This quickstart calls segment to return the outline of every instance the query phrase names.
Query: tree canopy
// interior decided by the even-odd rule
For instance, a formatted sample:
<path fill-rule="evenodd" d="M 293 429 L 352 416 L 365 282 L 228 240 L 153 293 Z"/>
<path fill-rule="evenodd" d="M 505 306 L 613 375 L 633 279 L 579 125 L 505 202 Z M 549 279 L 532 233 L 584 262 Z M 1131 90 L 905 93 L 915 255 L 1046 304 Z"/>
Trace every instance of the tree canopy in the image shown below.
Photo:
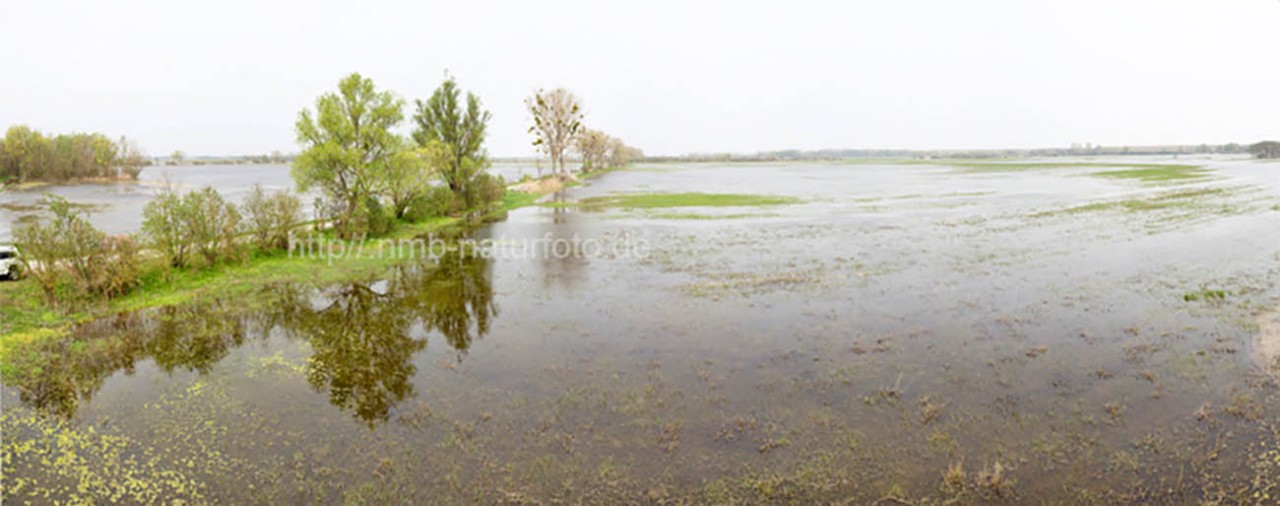
<path fill-rule="evenodd" d="M 338 93 L 326 93 L 316 100 L 315 110 L 302 110 L 296 123 L 297 141 L 304 146 L 303 152 L 293 161 L 291 173 L 300 190 L 321 189 L 326 200 L 324 211 L 333 221 L 339 236 L 350 238 L 365 232 L 370 221 L 378 218 L 370 215 L 369 203 L 374 197 L 379 173 L 386 170 L 394 155 L 402 145 L 402 139 L 392 131 L 403 119 L 403 101 L 388 91 L 379 91 L 371 80 L 354 73 L 339 81 Z"/>
<path fill-rule="evenodd" d="M 470 92 L 466 93 L 465 110 L 461 101 L 461 91 L 453 77 L 447 77 L 427 101 L 416 100 L 417 111 L 413 118 L 417 126 L 413 133 L 413 137 L 420 148 L 427 148 L 434 142 L 441 144 L 445 150 L 446 166 L 439 167 L 441 180 L 457 194 L 462 194 L 470 182 L 488 166 L 487 154 L 483 146 L 490 114 L 482 109 L 478 97 Z"/>

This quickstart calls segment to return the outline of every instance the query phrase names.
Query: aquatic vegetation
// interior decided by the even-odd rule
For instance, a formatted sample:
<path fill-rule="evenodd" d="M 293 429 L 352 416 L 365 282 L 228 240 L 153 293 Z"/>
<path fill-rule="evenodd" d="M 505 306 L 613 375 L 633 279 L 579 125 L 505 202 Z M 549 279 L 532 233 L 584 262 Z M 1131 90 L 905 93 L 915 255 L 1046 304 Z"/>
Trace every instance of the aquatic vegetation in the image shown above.
<path fill-rule="evenodd" d="M 1276 439 L 1269 431 L 1280 409 L 1273 381 L 1240 356 L 1260 331 L 1255 314 L 1275 307 L 1276 251 L 1223 248 L 1223 262 L 1207 264 L 1197 242 L 1221 232 L 1270 230 L 1270 214 L 1209 214 L 1181 223 L 1177 234 L 1145 235 L 1127 225 L 1179 209 L 1062 214 L 1062 219 L 1026 219 L 1026 210 L 1044 209 L 1043 196 L 1006 193 L 1000 180 L 955 176 L 937 189 L 967 194 L 966 179 L 998 189 L 974 208 L 940 211 L 912 197 L 864 205 L 861 187 L 824 194 L 820 205 L 756 209 L 784 219 L 656 223 L 569 212 L 537 211 L 479 233 L 495 236 L 653 231 L 654 255 L 640 260 L 609 258 L 574 264 L 460 257 L 444 262 L 368 263 L 358 278 L 281 264 L 247 273 L 276 282 L 205 292 L 163 310 L 152 309 L 68 327 L 32 327 L 45 335 L 5 337 L 5 415 L 35 410 L 67 430 L 108 432 L 154 453 L 157 470 L 178 469 L 205 501 L 220 503 L 339 503 L 1018 504 L 1029 501 L 1096 504 L 1248 503 L 1277 495 Z M 56 470 L 28 460 L 5 466 L 6 492 L 13 476 L 49 483 Z M 1226 292 L 1224 303 L 1188 303 L 1177 299 L 1198 286 Z M 653 208 L 625 215 L 640 218 L 649 213 L 739 214 L 743 209 Z M 1241 209 L 1249 193 L 1227 193 L 1204 200 Z M 1086 205 L 1095 195 L 1083 193 L 1051 202 L 1055 206 Z M 669 173 L 627 174 L 660 189 Z M 1120 201 L 1194 189 L 1189 187 L 1129 194 Z M 1268 235 L 1241 244 L 1270 247 Z"/>
<path fill-rule="evenodd" d="M 95 427 L 79 428 L 70 423 L 44 417 L 33 411 L 9 408 L 0 415 L 0 429 L 5 435 L 2 445 L 3 489 L 6 502 L 43 502 L 52 498 L 71 504 L 92 504 L 101 502 L 145 504 L 202 504 L 207 502 L 205 485 L 191 476 L 195 461 L 183 461 L 158 453 L 157 449 L 141 445 L 125 436 L 99 432 Z"/>
<path fill-rule="evenodd" d="M 1175 164 L 1090 162 L 998 162 L 939 161 L 934 164 L 958 167 L 967 172 L 984 173 L 1018 172 L 1032 170 L 1069 169 L 1073 168 L 1090 169 L 1116 169 L 1091 172 L 1089 174 L 1103 177 L 1125 179 L 1134 179 L 1147 182 L 1204 178 L 1209 174 L 1209 170 L 1197 165 Z"/>
<path fill-rule="evenodd" d="M 616 194 L 605 196 L 584 198 L 576 202 L 562 202 L 542 205 L 550 207 L 570 207 L 601 208 L 610 207 L 628 209 L 652 209 L 694 207 L 751 207 L 776 206 L 800 203 L 802 199 L 787 196 L 719 193 L 683 192 L 685 193 L 648 193 Z"/>

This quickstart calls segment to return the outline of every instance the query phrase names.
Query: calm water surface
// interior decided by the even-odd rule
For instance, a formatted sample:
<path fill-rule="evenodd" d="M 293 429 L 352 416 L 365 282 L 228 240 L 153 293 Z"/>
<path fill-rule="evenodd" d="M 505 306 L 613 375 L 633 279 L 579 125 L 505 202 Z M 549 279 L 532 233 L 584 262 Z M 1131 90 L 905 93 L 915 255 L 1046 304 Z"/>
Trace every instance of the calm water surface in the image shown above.
<path fill-rule="evenodd" d="M 830 501 L 1095 503 L 1233 501 L 1275 491 L 1280 470 L 1277 383 L 1250 355 L 1258 316 L 1280 304 L 1280 166 L 1217 160 L 1212 180 L 1160 184 L 1096 176 L 1097 167 L 982 173 L 932 165 L 819 164 L 661 165 L 614 173 L 557 197 L 566 200 L 623 192 L 703 191 L 787 195 L 803 199 L 798 205 L 649 211 L 527 207 L 473 234 L 502 240 L 585 237 L 606 244 L 644 240 L 649 256 L 485 257 L 458 253 L 404 264 L 371 279 L 317 289 L 280 285 L 249 296 L 123 315 L 79 326 L 75 340 L 46 351 L 64 362 L 4 388 L 5 435 L 31 447 L 5 454 L 5 488 L 16 498 L 41 486 L 69 495 L 93 476 L 144 483 L 130 494 L 235 503 L 328 502 L 497 502 Z M 40 458 L 67 454 L 92 473 L 53 472 Z M 1158 198 L 1175 204 L 1139 208 L 1092 204 Z M 252 178 L 229 175 L 220 188 L 242 188 Z M 1204 290 L 1224 290 L 1224 299 L 1189 296 Z M 264 180 L 288 186 L 278 169 Z"/>

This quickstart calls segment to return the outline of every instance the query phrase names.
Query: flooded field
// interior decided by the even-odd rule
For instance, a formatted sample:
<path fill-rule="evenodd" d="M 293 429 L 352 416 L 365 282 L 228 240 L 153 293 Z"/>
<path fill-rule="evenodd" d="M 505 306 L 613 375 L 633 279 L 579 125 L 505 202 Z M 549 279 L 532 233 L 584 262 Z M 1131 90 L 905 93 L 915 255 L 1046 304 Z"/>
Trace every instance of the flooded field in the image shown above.
<path fill-rule="evenodd" d="M 233 202 L 240 202 L 256 184 L 269 191 L 292 190 L 295 186 L 287 164 L 264 165 L 153 166 L 142 170 L 138 181 L 109 184 L 80 184 L 45 186 L 19 191 L 7 191 L 0 195 L 0 244 L 9 244 L 13 239 L 13 229 L 25 220 L 34 219 L 40 211 L 38 203 L 45 192 L 57 194 L 91 212 L 90 221 L 97 228 L 111 234 L 135 233 L 140 227 L 144 206 L 170 183 L 184 192 L 210 185 Z M 514 181 L 527 174 L 537 175 L 536 167 L 523 163 L 501 163 L 492 168 L 492 172 Z M 316 194 L 305 194 L 302 199 L 309 212 Z"/>
<path fill-rule="evenodd" d="M 456 252 L 403 264 L 373 279 L 315 290 L 285 284 L 237 298 L 121 315 L 79 326 L 72 340 L 36 350 L 58 365 L 24 373 L 3 387 L 3 494 L 12 501 L 116 497 L 137 501 L 254 504 L 294 503 L 720 503 L 983 504 L 1272 503 L 1280 498 L 1280 394 L 1276 314 L 1280 294 L 1280 165 L 1241 160 L 1124 159 L 1113 161 L 945 164 L 928 162 L 652 165 L 611 173 L 471 233 L 504 243 L 574 237 L 604 245 L 645 244 L 645 255 L 481 255 Z M 705 206 L 712 192 L 741 195 Z M 128 211 L 120 211 L 119 230 L 130 230 Z"/>

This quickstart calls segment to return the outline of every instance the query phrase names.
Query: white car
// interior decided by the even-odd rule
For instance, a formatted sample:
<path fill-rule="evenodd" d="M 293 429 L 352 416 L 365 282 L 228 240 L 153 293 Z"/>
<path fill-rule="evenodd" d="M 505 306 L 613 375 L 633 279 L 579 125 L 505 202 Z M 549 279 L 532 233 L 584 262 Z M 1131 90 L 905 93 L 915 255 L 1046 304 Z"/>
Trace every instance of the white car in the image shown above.
<path fill-rule="evenodd" d="M 0 279 L 18 280 L 20 276 L 21 264 L 18 255 L 18 251 L 15 247 L 9 246 L 0 246 Z"/>

